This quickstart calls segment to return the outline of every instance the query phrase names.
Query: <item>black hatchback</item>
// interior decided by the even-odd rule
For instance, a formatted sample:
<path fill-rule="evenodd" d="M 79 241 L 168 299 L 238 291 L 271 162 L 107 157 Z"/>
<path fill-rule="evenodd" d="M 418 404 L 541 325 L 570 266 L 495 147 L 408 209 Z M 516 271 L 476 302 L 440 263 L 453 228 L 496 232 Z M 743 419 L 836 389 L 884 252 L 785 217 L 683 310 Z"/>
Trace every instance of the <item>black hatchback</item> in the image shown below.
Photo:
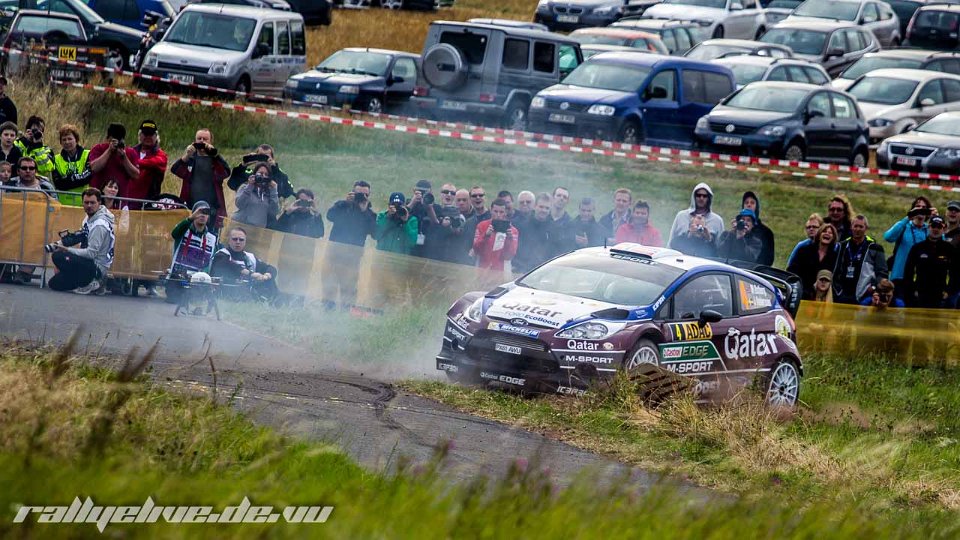
<path fill-rule="evenodd" d="M 868 138 L 868 127 L 855 99 L 846 93 L 815 85 L 803 83 L 766 81 L 751 83 L 730 96 L 698 121 L 695 131 L 696 138 L 701 147 L 724 153 L 733 153 L 800 161 L 808 160 L 846 163 L 860 167 L 865 166 L 869 155 Z"/>
<path fill-rule="evenodd" d="M 955 50 L 960 48 L 960 5 L 952 4 L 930 4 L 922 7 L 915 12 L 908 26 L 905 44 L 914 47 L 938 50 Z"/>

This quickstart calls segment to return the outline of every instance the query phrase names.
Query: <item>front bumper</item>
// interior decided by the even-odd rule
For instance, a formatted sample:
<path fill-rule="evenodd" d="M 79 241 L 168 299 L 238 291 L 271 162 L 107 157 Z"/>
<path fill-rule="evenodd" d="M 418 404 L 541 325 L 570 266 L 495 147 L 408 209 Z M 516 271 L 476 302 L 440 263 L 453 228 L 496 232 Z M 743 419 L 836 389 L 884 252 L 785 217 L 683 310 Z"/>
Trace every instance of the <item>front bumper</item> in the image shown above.
<path fill-rule="evenodd" d="M 890 169 L 899 171 L 922 172 L 954 175 L 960 168 L 960 159 L 952 159 L 941 156 L 935 151 L 931 154 L 924 157 L 902 154 L 892 154 L 889 149 L 882 153 L 876 152 L 877 167 L 885 169 Z"/>
<path fill-rule="evenodd" d="M 362 92 L 358 94 L 347 94 L 334 91 L 325 91 L 307 92 L 299 89 L 285 88 L 283 95 L 285 99 L 306 103 L 317 104 L 337 108 L 345 106 L 353 107 L 354 104 L 364 104 L 369 97 L 365 96 Z"/>
<path fill-rule="evenodd" d="M 239 79 L 239 75 L 212 75 L 208 73 L 201 73 L 182 71 L 160 68 L 151 68 L 144 66 L 141 71 L 143 74 L 168 79 L 178 79 L 188 83 L 204 85 L 220 88 L 231 89 L 235 88 Z"/>
<path fill-rule="evenodd" d="M 784 149 L 784 141 L 782 137 L 777 138 L 761 135 L 755 132 L 746 134 L 734 134 L 718 133 L 708 129 L 696 129 L 695 136 L 700 147 L 708 151 L 726 154 L 740 154 L 754 156 L 776 158 L 782 157 Z M 717 142 L 717 137 L 729 137 L 740 141 L 740 145 Z"/>
<path fill-rule="evenodd" d="M 624 121 L 624 117 L 595 115 L 584 112 L 573 112 L 566 110 L 543 108 L 535 109 L 531 108 L 529 112 L 530 125 L 531 131 L 566 136 L 597 139 L 613 141 L 617 139 Z"/>
<path fill-rule="evenodd" d="M 410 98 L 411 108 L 425 116 L 445 120 L 454 120 L 475 121 L 479 117 L 485 122 L 499 122 L 505 113 L 505 106 L 497 103 L 484 103 L 454 99 L 431 97 L 419 97 L 415 96 Z"/>

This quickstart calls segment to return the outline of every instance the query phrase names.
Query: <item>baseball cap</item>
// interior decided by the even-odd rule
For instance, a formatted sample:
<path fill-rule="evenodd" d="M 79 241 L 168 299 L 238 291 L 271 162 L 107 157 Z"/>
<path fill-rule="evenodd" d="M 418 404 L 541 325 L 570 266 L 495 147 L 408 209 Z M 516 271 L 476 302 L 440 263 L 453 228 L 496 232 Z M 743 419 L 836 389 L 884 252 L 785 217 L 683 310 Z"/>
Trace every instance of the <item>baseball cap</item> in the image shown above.
<path fill-rule="evenodd" d="M 146 135 L 152 135 L 157 133 L 158 129 L 157 124 L 152 120 L 145 120 L 140 123 L 139 130 Z"/>
<path fill-rule="evenodd" d="M 432 183 L 427 180 L 418 180 L 415 186 L 415 190 L 424 191 L 430 191 L 432 188 Z"/>
<path fill-rule="evenodd" d="M 945 226 L 945 222 L 943 218 L 939 216 L 935 216 L 930 219 L 929 224 L 931 226 L 937 225 L 941 227 Z"/>
<path fill-rule="evenodd" d="M 403 193 L 399 192 L 392 192 L 389 198 L 389 204 L 398 204 L 402 205 L 405 204 L 405 197 Z"/>
<path fill-rule="evenodd" d="M 951 209 L 960 210 L 960 201 L 955 200 L 951 200 L 946 204 L 947 209 Z"/>
<path fill-rule="evenodd" d="M 756 220 L 756 215 L 754 211 L 750 209 L 742 209 L 738 214 L 739 217 L 747 216 L 751 217 L 754 220 Z"/>
<path fill-rule="evenodd" d="M 816 280 L 818 281 L 822 278 L 826 278 L 832 281 L 833 273 L 832 271 L 824 269 L 823 269 L 818 272 L 816 276 Z"/>
<path fill-rule="evenodd" d="M 193 205 L 192 210 L 192 211 L 196 211 L 199 209 L 210 209 L 211 207 L 206 201 L 200 200 Z"/>

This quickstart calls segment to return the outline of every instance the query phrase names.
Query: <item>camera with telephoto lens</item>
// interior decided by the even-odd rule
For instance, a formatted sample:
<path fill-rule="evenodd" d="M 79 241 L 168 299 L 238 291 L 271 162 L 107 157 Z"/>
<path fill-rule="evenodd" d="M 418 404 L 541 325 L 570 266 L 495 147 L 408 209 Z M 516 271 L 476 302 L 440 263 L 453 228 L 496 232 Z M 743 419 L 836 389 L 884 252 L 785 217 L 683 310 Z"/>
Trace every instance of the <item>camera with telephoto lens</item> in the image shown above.
<path fill-rule="evenodd" d="M 736 221 L 736 229 L 739 230 L 746 230 L 746 223 L 743 217 L 738 217 Z"/>
<path fill-rule="evenodd" d="M 459 229 L 463 227 L 465 223 L 465 219 L 459 209 L 455 206 L 442 206 L 438 218 L 441 222 L 445 218 L 450 218 L 450 227 L 454 229 Z"/>
<path fill-rule="evenodd" d="M 311 208 L 313 204 L 311 201 L 299 199 L 295 202 L 295 204 L 298 208 L 302 208 L 307 209 Z"/>
<path fill-rule="evenodd" d="M 202 142 L 195 142 L 192 146 L 198 151 L 202 151 L 206 149 L 206 145 L 205 143 L 201 141 Z"/>
<path fill-rule="evenodd" d="M 254 179 L 255 183 L 262 186 L 268 184 L 271 180 L 272 179 L 268 176 L 260 174 L 255 174 Z"/>
<path fill-rule="evenodd" d="M 435 202 L 435 197 L 432 193 L 428 192 L 427 192 L 423 194 L 422 198 L 425 205 L 433 205 Z"/>
<path fill-rule="evenodd" d="M 43 131 L 39 129 L 35 128 L 31 128 L 26 131 L 28 136 L 31 140 L 38 141 L 42 140 L 43 136 Z"/>
<path fill-rule="evenodd" d="M 87 239 L 87 233 L 83 230 L 71 232 L 67 230 L 59 231 L 60 240 L 59 243 L 53 243 L 44 245 L 44 251 L 48 253 L 54 253 L 61 245 L 64 247 L 71 247 L 80 244 L 86 243 Z"/>

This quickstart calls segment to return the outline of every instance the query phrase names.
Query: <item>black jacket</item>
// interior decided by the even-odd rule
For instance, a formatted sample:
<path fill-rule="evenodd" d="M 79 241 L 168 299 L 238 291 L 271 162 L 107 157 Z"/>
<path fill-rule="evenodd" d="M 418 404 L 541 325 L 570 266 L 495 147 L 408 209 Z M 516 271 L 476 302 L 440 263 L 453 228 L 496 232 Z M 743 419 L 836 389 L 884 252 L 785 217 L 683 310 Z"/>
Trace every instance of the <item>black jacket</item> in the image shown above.
<path fill-rule="evenodd" d="M 451 226 L 430 223 L 424 232 L 426 236 L 425 245 L 425 256 L 437 260 L 458 263 L 464 263 L 468 261 L 468 253 L 470 248 L 467 244 L 466 222 L 462 215 L 454 209 L 445 209 L 441 207 L 436 210 L 438 219 L 442 221 L 442 217 L 445 212 L 451 213 L 456 211 L 456 216 L 451 217 Z M 469 240 L 472 246 L 473 238 L 471 234 Z"/>
<path fill-rule="evenodd" d="M 602 246 L 607 237 L 602 226 L 594 219 L 588 222 L 584 222 L 578 217 L 570 220 L 564 233 L 564 236 L 573 240 L 573 247 L 570 249 L 578 249 L 582 247 L 593 247 Z M 582 246 L 576 245 L 576 236 L 584 234 L 587 238 L 587 246 Z"/>
<path fill-rule="evenodd" d="M 725 231 L 721 234 L 718 249 L 718 256 L 724 259 L 754 262 L 758 260 L 762 247 L 761 240 L 757 236 L 748 233 L 742 238 L 737 238 L 736 232 L 730 231 Z"/>
<path fill-rule="evenodd" d="M 565 212 L 560 219 L 554 220 L 551 215 L 547 220 L 551 225 L 549 234 L 550 250 L 550 257 L 560 255 L 576 249 L 575 239 L 570 225 L 573 221 L 569 214 Z"/>
<path fill-rule="evenodd" d="M 367 236 L 373 236 L 376 231 L 376 215 L 368 205 L 367 210 L 361 210 L 357 204 L 343 200 L 339 200 L 327 212 L 326 219 L 333 224 L 329 239 L 331 241 L 361 246 L 365 244 Z"/>
<path fill-rule="evenodd" d="M 773 264 L 775 256 L 775 244 L 773 231 L 762 222 L 761 217 L 761 203 L 759 198 L 753 191 L 748 191 L 743 194 L 742 202 L 748 198 L 752 198 L 758 202 L 754 212 L 756 216 L 756 222 L 751 232 L 760 242 L 760 251 L 756 259 L 758 263 L 769 266 Z"/>
<path fill-rule="evenodd" d="M 942 240 L 935 241 L 928 239 L 913 246 L 907 258 L 902 286 L 904 287 L 903 296 L 909 306 L 933 308 L 941 307 L 944 293 L 951 294 L 960 289 L 960 274 L 958 276 L 956 250 L 950 242 Z"/>
<path fill-rule="evenodd" d="M 299 211 L 283 212 L 272 228 L 280 231 L 313 238 L 322 238 L 325 233 L 324 223 L 322 217 L 311 212 Z"/>
<path fill-rule="evenodd" d="M 821 262 L 818 249 L 816 244 L 810 243 L 799 248 L 786 270 L 800 277 L 802 284 L 802 299 L 813 299 L 815 294 L 815 284 L 817 273 L 821 270 L 828 270 L 833 272 L 836 266 L 837 254 L 837 249 L 830 250 Z"/>
<path fill-rule="evenodd" d="M 535 217 L 524 221 L 517 225 L 519 236 L 517 253 L 513 260 L 512 265 L 513 270 L 517 272 L 527 272 L 552 257 L 551 236 L 554 226 L 550 217 L 543 221 L 538 221 Z"/>
<path fill-rule="evenodd" d="M 245 164 L 241 163 L 232 169 L 227 184 L 230 189 L 237 191 L 241 185 L 247 182 L 248 177 L 252 174 L 255 163 Z M 271 178 L 278 183 L 278 195 L 281 199 L 295 195 L 295 191 L 286 173 L 285 174 L 276 163 L 271 168 Z"/>

